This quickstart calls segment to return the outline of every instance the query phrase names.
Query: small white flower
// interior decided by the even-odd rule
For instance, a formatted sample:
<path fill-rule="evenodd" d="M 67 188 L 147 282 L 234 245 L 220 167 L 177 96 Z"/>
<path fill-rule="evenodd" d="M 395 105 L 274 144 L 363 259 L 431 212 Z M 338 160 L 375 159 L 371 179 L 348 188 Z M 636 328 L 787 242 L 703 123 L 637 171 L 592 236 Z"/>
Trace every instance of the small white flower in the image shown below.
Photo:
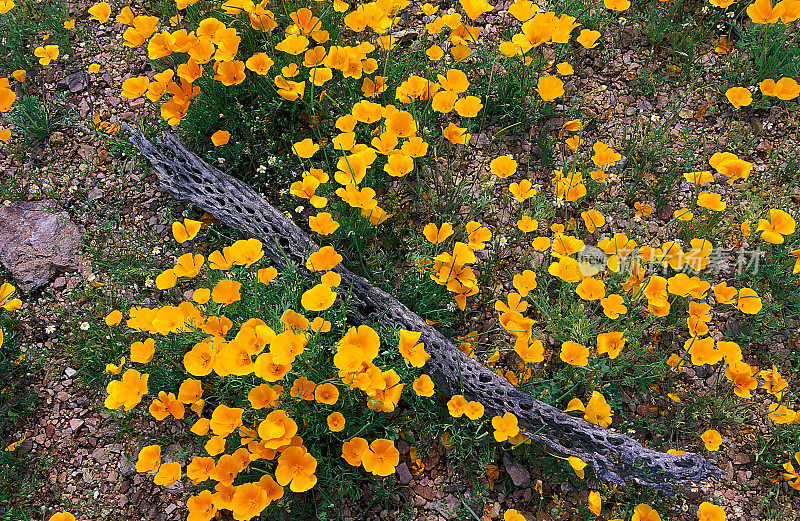
<path fill-rule="evenodd" d="M 225 159 L 221 157 L 219 158 L 218 159 L 218 163 L 221 165 L 225 163 Z"/>
<path fill-rule="evenodd" d="M 298 213 L 302 213 L 304 209 L 304 206 L 300 205 L 299 205 L 295 208 L 295 212 Z"/>
<path fill-rule="evenodd" d="M 627 23 L 627 19 L 624 17 L 620 17 L 619 20 L 619 24 L 623 26 Z"/>
<path fill-rule="evenodd" d="M 641 222 L 641 216 L 637 215 L 635 215 L 633 219 L 636 222 Z"/>
<path fill-rule="evenodd" d="M 733 19 L 735 16 L 735 12 L 733 11 L 731 11 L 725 14 L 729 18 Z"/>
<path fill-rule="evenodd" d="M 660 120 L 661 122 L 661 117 L 659 115 L 655 114 L 652 114 L 650 118 L 651 122 L 656 123 L 658 123 Z"/>
<path fill-rule="evenodd" d="M 257 167 L 257 172 L 261 174 L 265 173 L 267 169 L 266 166 L 262 165 L 259 165 L 258 169 Z"/>
<path fill-rule="evenodd" d="M 502 247 L 506 245 L 508 241 L 506 237 L 505 236 L 501 236 L 499 239 L 499 245 Z"/>
<path fill-rule="evenodd" d="M 453 301 L 449 301 L 447 304 L 447 310 L 451 312 L 455 311 L 457 304 Z"/>
<path fill-rule="evenodd" d="M 92 274 L 90 274 L 87 278 L 88 281 L 92 281 L 96 280 L 96 275 Z"/>
<path fill-rule="evenodd" d="M 276 162 L 276 158 L 272 156 L 270 156 L 267 160 L 267 164 L 271 166 L 273 166 Z"/>
<path fill-rule="evenodd" d="M 56 329 L 55 326 L 49 325 L 45 328 L 45 332 L 48 334 L 51 334 L 56 331 L 54 330 Z"/>
<path fill-rule="evenodd" d="M 279 190 L 279 194 L 281 195 L 285 195 L 288 194 L 288 190 L 287 188 L 283 188 Z"/>
<path fill-rule="evenodd" d="M 144 286 L 148 288 L 152 287 L 154 282 L 153 279 L 149 278 L 147 278 L 144 283 L 146 285 Z"/>
<path fill-rule="evenodd" d="M 84 322 L 80 324 L 80 329 L 85 331 L 89 329 L 90 328 L 90 324 L 88 322 Z"/>
<path fill-rule="evenodd" d="M 142 220 L 143 218 L 143 216 L 141 215 L 136 215 L 134 218 L 135 222 L 138 222 Z"/>
<path fill-rule="evenodd" d="M 11 201 L 9 200 L 4 200 L 3 203 L 5 206 L 9 206 L 11 203 Z"/>
<path fill-rule="evenodd" d="M 158 246 L 154 246 L 152 250 L 153 255 L 154 254 L 158 254 L 161 252 L 161 248 Z"/>
<path fill-rule="evenodd" d="M 555 205 L 559 207 L 563 207 L 565 203 L 565 201 L 563 197 L 558 197 L 556 200 Z"/>

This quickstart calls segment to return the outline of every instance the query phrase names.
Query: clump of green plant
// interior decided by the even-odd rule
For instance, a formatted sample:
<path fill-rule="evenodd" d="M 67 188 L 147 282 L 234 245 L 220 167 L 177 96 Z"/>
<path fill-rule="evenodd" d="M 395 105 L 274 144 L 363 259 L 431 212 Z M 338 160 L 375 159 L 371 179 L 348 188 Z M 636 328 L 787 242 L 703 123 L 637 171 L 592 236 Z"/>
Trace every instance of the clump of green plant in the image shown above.
<path fill-rule="evenodd" d="M 35 409 L 36 401 L 26 382 L 26 372 L 29 368 L 25 354 L 21 352 L 21 344 L 17 330 L 16 317 L 12 314 L 23 305 L 21 300 L 15 297 L 16 288 L 7 281 L 0 285 L 0 377 L 3 382 L 0 392 L 0 435 L 6 443 L 0 452 L 0 505 L 8 516 L 15 515 L 21 518 L 27 515 L 22 507 L 26 495 L 31 489 L 32 477 L 36 469 L 35 457 L 17 450 L 28 436 L 16 439 L 10 437 L 19 430 L 21 422 Z"/>
<path fill-rule="evenodd" d="M 186 476 L 200 487 L 187 504 L 191 516 L 210 516 L 218 510 L 232 510 L 235 517 L 252 518 L 274 503 L 295 516 L 314 508 L 299 494 L 313 488 L 325 498 L 339 492 L 358 500 L 368 489 L 379 496 L 391 491 L 368 484 L 368 475 L 384 477 L 394 473 L 400 455 L 393 441 L 406 436 L 444 435 L 449 447 L 463 444 L 470 452 L 478 423 L 460 425 L 445 419 L 441 405 L 430 399 L 435 389 L 431 379 L 420 370 L 428 356 L 417 332 L 384 332 L 383 340 L 371 326 L 344 327 L 346 301 L 334 306 L 339 277 L 332 269 L 342 259 L 330 246 L 309 257 L 309 265 L 322 274 L 320 283 L 307 290 L 308 284 L 293 268 L 282 272 L 263 266 L 261 244 L 252 238 L 211 253 L 207 260 L 200 254 L 187 253 L 155 279 L 168 301 L 172 300 L 169 290 L 185 278 L 196 282 L 191 301 L 154 308 L 132 308 L 126 325 L 135 339 L 143 333 L 152 336 L 132 342 L 129 355 L 106 369 L 115 375 L 122 372 L 126 363 L 136 364 L 108 385 L 106 407 L 132 409 L 148 394 L 156 395 L 147 409 L 158 421 L 183 420 L 200 439 L 202 448 L 185 469 Z M 168 486 L 185 473 L 178 462 L 162 462 L 159 445 L 143 447 L 137 459 L 137 471 L 155 473 L 155 483 Z M 477 421 L 483 414 L 482 404 L 463 404 L 467 416 Z M 175 223 L 179 235 L 196 233 L 198 222 Z M 114 310 L 105 320 L 112 327 L 119 325 L 123 314 Z"/>

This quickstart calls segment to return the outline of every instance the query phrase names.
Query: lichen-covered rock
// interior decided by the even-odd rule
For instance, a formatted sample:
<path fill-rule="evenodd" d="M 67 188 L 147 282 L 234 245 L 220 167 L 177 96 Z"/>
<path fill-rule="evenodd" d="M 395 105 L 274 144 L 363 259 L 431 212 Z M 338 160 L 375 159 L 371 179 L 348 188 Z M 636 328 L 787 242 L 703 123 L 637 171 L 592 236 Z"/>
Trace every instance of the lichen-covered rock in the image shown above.
<path fill-rule="evenodd" d="M 56 274 L 63 271 L 77 268 L 82 242 L 82 236 L 78 228 L 70 219 L 68 214 L 59 208 L 55 201 L 49 200 L 40 201 L 22 201 L 0 206 L 0 263 L 10 271 L 20 289 L 28 292 L 45 284 Z"/>

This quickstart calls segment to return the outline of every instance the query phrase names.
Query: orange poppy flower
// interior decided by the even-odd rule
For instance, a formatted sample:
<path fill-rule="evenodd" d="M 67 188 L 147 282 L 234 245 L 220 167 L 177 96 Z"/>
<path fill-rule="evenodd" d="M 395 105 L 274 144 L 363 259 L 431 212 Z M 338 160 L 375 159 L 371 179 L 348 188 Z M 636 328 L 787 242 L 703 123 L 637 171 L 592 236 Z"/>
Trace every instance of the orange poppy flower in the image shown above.
<path fill-rule="evenodd" d="M 290 489 L 296 493 L 302 492 L 312 489 L 317 482 L 317 478 L 314 474 L 317 466 L 317 461 L 303 446 L 291 446 L 283 451 L 278 459 L 278 464 L 275 471 L 275 478 L 278 484 L 283 486 L 290 485 Z"/>
<path fill-rule="evenodd" d="M 110 5 L 106 2 L 101 2 L 94 5 L 86 11 L 91 15 L 89 19 L 92 20 L 96 20 L 102 23 L 107 22 L 109 18 L 111 13 L 111 9 Z"/>
<path fill-rule="evenodd" d="M 334 412 L 327 416 L 326 421 L 330 431 L 333 432 L 339 432 L 343 430 L 346 422 L 345 418 L 339 411 Z"/>
<path fill-rule="evenodd" d="M 491 422 L 494 429 L 494 436 L 497 442 L 505 441 L 515 436 L 519 433 L 518 419 L 512 412 L 507 412 L 502 416 L 494 416 Z"/>
<path fill-rule="evenodd" d="M 361 462 L 366 471 L 378 476 L 388 476 L 394 472 L 399 462 L 399 452 L 392 441 L 387 439 L 376 439 L 370 445 L 368 450 L 364 451 Z"/>
<path fill-rule="evenodd" d="M 717 451 L 720 447 L 722 442 L 722 438 L 719 432 L 713 429 L 706 430 L 702 435 L 701 438 L 704 443 L 707 450 L 712 451 Z"/>
<path fill-rule="evenodd" d="M 778 209 L 770 209 L 770 220 L 760 219 L 758 223 L 757 232 L 762 232 L 762 239 L 773 244 L 782 244 L 784 241 L 784 236 L 792 235 L 795 231 L 796 225 L 795 219 L 785 211 Z"/>
<path fill-rule="evenodd" d="M 343 261 L 343 257 L 338 254 L 334 248 L 330 246 L 325 246 L 310 255 L 306 262 L 306 267 L 312 271 L 326 271 L 332 269 Z"/>
<path fill-rule="evenodd" d="M 237 281 L 223 279 L 216 284 L 212 291 L 211 297 L 214 302 L 219 304 L 228 305 L 238 301 L 241 299 L 240 289 L 242 284 Z"/>
<path fill-rule="evenodd" d="M 618 357 L 622 350 L 627 340 L 623 336 L 623 332 L 616 331 L 612 332 L 602 333 L 597 336 L 597 346 L 598 354 L 602 354 L 607 353 L 610 359 L 614 359 Z"/>
<path fill-rule="evenodd" d="M 537 91 L 544 101 L 552 102 L 553 101 L 564 94 L 564 85 L 562 80 L 555 76 L 544 76 L 539 78 Z"/>
<path fill-rule="evenodd" d="M 412 387 L 418 396 L 428 397 L 433 395 L 434 385 L 431 379 L 427 374 L 423 374 L 414 381 Z"/>
<path fill-rule="evenodd" d="M 154 341 L 151 337 L 142 342 L 135 342 L 131 345 L 130 352 L 130 358 L 131 362 L 147 364 L 152 360 L 155 351 L 154 346 Z"/>
<path fill-rule="evenodd" d="M 344 443 L 342 447 L 342 457 L 352 466 L 359 467 L 362 463 L 363 454 L 369 450 L 369 443 L 364 439 L 359 437 L 355 437 Z"/>
<path fill-rule="evenodd" d="M 130 99 L 136 99 L 142 96 L 147 90 L 149 86 L 149 79 L 145 76 L 138 76 L 140 77 L 129 78 L 123 82 L 121 96 Z"/>
<path fill-rule="evenodd" d="M 246 60 L 245 64 L 246 68 L 260 75 L 266 75 L 274 63 L 274 62 L 266 53 L 257 53 Z"/>
<path fill-rule="evenodd" d="M 150 445 L 145 447 L 144 447 L 139 451 L 137 460 L 135 466 L 136 472 L 145 473 L 156 472 L 161 465 L 161 447 L 158 445 Z"/>
<path fill-rule="evenodd" d="M 584 367 L 588 365 L 589 350 L 584 346 L 572 341 L 567 341 L 562 344 L 560 355 L 561 360 L 571 365 Z"/>
<path fill-rule="evenodd" d="M 229 86 L 242 83 L 245 78 L 245 63 L 238 60 L 233 60 L 231 61 L 219 62 L 215 63 L 214 68 L 215 75 L 213 79 L 221 82 L 224 86 Z"/>
<path fill-rule="evenodd" d="M 629 0 L 604 0 L 604 6 L 609 9 L 616 11 L 624 11 L 630 8 L 631 4 Z"/>
<path fill-rule="evenodd" d="M 587 29 L 583 29 L 576 40 L 580 44 L 586 49 L 590 49 L 595 47 L 598 45 L 597 40 L 601 37 L 601 32 Z"/>
<path fill-rule="evenodd" d="M 751 92 L 747 88 L 741 87 L 732 87 L 727 90 L 725 94 L 730 103 L 737 109 L 743 106 L 749 106 L 753 101 Z"/>

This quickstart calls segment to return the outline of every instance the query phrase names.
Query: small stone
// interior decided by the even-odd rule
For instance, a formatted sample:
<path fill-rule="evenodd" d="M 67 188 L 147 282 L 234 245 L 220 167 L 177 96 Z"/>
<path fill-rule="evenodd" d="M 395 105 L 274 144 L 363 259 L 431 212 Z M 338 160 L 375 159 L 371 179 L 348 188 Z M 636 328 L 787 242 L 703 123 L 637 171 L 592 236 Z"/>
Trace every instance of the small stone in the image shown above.
<path fill-rule="evenodd" d="M 82 69 L 77 71 L 73 72 L 57 82 L 56 89 L 62 91 L 68 91 L 72 93 L 77 93 L 87 89 L 89 80 L 88 76 Z"/>
<path fill-rule="evenodd" d="M 414 492 L 419 496 L 424 497 L 427 501 L 432 501 L 436 499 L 436 490 L 431 487 L 419 484 L 414 487 Z"/>
<path fill-rule="evenodd" d="M 397 441 L 397 448 L 399 452 L 401 455 L 408 454 L 410 450 L 410 444 L 406 441 L 401 439 Z"/>
<path fill-rule="evenodd" d="M 409 484 L 412 479 L 412 475 L 407 465 L 407 463 L 403 462 L 397 466 L 396 471 L 398 477 L 398 481 L 403 485 Z"/>
<path fill-rule="evenodd" d="M 740 453 L 741 454 L 736 454 L 734 457 L 734 463 L 737 465 L 745 465 L 750 463 L 750 457 L 748 454 Z"/>
<path fill-rule="evenodd" d="M 73 432 L 77 432 L 84 424 L 84 420 L 79 419 L 75 418 L 77 419 L 71 419 L 69 422 L 70 427 Z"/>
<path fill-rule="evenodd" d="M 92 202 L 102 198 L 105 196 L 104 192 L 100 189 L 96 187 L 95 187 L 91 189 L 87 195 L 87 201 Z"/>
<path fill-rule="evenodd" d="M 66 377 L 71 378 L 77 374 L 77 371 L 74 369 L 70 367 L 67 367 L 64 372 L 65 376 L 68 376 Z M 62 278 L 64 277 L 59 277 Z"/>
<path fill-rule="evenodd" d="M 505 452 L 503 455 L 503 464 L 507 473 L 508 473 L 516 487 L 525 488 L 530 485 L 530 472 L 524 467 L 515 461 Z"/>

